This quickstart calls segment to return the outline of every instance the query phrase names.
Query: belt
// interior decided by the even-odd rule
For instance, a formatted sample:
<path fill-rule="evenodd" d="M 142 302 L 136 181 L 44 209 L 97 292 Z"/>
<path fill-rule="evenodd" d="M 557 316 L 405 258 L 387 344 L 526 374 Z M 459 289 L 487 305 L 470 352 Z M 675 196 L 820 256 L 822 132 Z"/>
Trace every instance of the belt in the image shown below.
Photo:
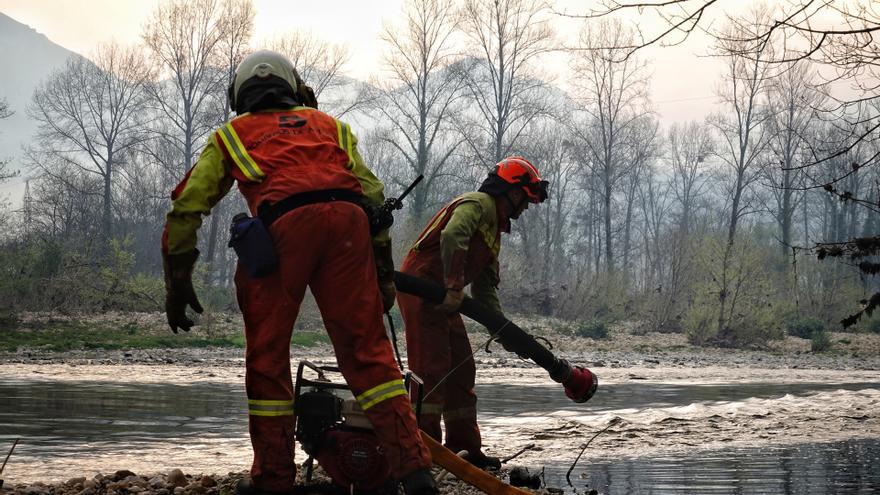
<path fill-rule="evenodd" d="M 279 218 L 285 214 L 299 207 L 312 204 L 336 201 L 343 201 L 352 203 L 362 206 L 362 196 L 350 190 L 342 189 L 326 189 L 328 190 L 310 191 L 295 194 L 274 203 L 262 202 L 258 208 L 258 215 L 266 227 L 270 225 Z"/>

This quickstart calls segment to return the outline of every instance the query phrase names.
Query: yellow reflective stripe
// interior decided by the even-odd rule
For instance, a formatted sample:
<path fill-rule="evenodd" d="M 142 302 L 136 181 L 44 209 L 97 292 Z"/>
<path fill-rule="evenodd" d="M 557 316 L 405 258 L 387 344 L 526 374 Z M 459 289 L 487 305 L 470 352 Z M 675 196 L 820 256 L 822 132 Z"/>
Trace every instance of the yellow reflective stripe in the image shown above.
<path fill-rule="evenodd" d="M 217 131 L 220 136 L 229 153 L 233 160 L 248 180 L 259 182 L 265 178 L 265 175 L 256 163 L 250 156 L 241 142 L 231 123 L 227 123 Z"/>
<path fill-rule="evenodd" d="M 346 123 L 336 120 L 339 147 L 345 151 L 349 159 L 347 166 L 350 170 L 354 165 L 353 152 L 352 147 L 353 137 L 349 126 Z"/>
<path fill-rule="evenodd" d="M 395 379 L 372 388 L 357 396 L 356 399 L 364 411 L 382 401 L 401 395 L 405 395 L 407 392 L 402 379 Z"/>
<path fill-rule="evenodd" d="M 420 243 L 431 234 L 444 219 L 447 214 L 448 214 L 449 206 L 447 206 L 436 215 L 434 221 L 432 221 L 428 228 L 425 229 L 423 233 L 412 246 L 411 250 L 418 251 Z"/>
<path fill-rule="evenodd" d="M 264 400 L 248 399 L 248 411 L 250 415 L 257 416 L 280 416 L 293 415 L 294 409 L 294 404 L 293 400 Z"/>

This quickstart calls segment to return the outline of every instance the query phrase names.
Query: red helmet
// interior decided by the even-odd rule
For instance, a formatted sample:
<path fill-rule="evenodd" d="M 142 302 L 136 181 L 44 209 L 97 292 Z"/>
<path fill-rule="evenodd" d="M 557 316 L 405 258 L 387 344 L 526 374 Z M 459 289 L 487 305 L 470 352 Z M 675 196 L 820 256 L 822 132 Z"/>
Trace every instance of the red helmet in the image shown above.
<path fill-rule="evenodd" d="M 517 186 L 521 186 L 527 196 L 529 201 L 533 203 L 540 203 L 547 199 L 548 194 L 547 190 L 549 182 L 545 180 L 542 180 L 536 168 L 527 160 L 520 156 L 512 156 L 503 159 L 496 164 L 494 174 L 508 183 Z"/>

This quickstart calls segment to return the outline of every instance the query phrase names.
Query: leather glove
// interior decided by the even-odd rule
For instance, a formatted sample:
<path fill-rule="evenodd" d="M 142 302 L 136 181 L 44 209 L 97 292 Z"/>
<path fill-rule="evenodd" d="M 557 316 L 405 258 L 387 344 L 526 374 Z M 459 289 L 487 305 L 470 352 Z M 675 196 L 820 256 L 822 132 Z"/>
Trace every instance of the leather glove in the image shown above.
<path fill-rule="evenodd" d="M 197 249 L 189 252 L 173 255 L 163 254 L 163 264 L 166 290 L 165 309 L 168 323 L 173 333 L 178 334 L 178 328 L 188 331 L 195 323 L 186 316 L 186 307 L 190 306 L 197 313 L 202 313 L 203 309 L 196 296 L 192 282 L 192 275 L 195 263 L 199 253 Z"/>
<path fill-rule="evenodd" d="M 436 307 L 437 309 L 446 313 L 453 313 L 457 312 L 464 298 L 464 293 L 463 289 L 447 288 L 446 294 L 442 303 Z"/>
<path fill-rule="evenodd" d="M 377 272 L 378 287 L 382 298 L 384 312 L 388 312 L 394 305 L 396 297 L 396 289 L 393 281 L 394 275 L 394 264 L 390 242 L 386 243 L 373 243 L 374 256 Z"/>

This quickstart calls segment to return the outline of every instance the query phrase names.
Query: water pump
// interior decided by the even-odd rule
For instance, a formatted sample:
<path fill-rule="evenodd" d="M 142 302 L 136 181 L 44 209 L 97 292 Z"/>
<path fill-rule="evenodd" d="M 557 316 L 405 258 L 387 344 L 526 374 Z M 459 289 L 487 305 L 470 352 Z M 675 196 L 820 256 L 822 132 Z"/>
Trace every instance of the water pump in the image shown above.
<path fill-rule="evenodd" d="M 296 428 L 295 433 L 296 439 L 309 457 L 304 464 L 306 482 L 312 482 L 314 461 L 318 463 L 331 479 L 334 486 L 325 492 L 344 494 L 397 495 L 397 486 L 391 475 L 390 466 L 368 419 L 358 403 L 351 395 L 347 384 L 333 382 L 327 377 L 331 373 L 341 373 L 337 367 L 316 365 L 308 361 L 301 361 L 297 369 L 294 394 Z M 417 397 L 421 394 L 421 382 L 414 374 L 408 373 L 404 382 L 415 387 Z M 307 368 L 318 377 L 309 379 L 303 375 Z M 420 409 L 418 400 L 416 413 Z"/>

